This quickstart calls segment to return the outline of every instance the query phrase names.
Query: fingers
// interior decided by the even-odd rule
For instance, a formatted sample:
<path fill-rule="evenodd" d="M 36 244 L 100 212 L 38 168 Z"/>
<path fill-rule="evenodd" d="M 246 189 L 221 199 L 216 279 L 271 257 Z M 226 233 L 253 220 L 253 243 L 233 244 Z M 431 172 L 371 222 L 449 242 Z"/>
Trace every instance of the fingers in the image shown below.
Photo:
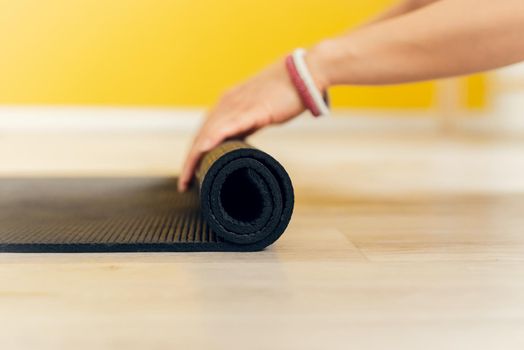
<path fill-rule="evenodd" d="M 214 142 L 211 140 L 205 138 L 206 133 L 200 133 L 195 140 L 187 157 L 181 174 L 179 179 L 178 186 L 178 190 L 182 192 L 186 191 L 190 183 L 197 166 L 199 162 L 205 153 L 215 147 L 220 142 Z"/>
<path fill-rule="evenodd" d="M 200 157 L 195 151 L 191 150 L 187 157 L 178 181 L 178 190 L 181 192 L 185 192 L 189 185 L 192 175 L 195 171 L 198 160 Z"/>
<path fill-rule="evenodd" d="M 219 120 L 213 120 L 211 116 L 201 129 L 195 139 L 186 159 L 178 184 L 178 189 L 182 192 L 187 190 L 198 165 L 200 161 L 205 154 L 225 140 L 229 138 L 240 136 L 244 136 L 249 132 L 254 132 L 250 116 L 241 119 L 234 117 L 223 117 Z"/>

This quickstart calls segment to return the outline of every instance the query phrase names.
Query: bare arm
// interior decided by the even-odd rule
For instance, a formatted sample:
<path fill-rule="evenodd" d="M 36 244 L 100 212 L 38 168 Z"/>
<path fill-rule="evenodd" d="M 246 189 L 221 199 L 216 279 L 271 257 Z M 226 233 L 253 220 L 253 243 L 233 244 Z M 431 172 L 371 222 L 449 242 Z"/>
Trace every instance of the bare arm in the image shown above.
<path fill-rule="evenodd" d="M 394 8 L 371 24 L 337 38 L 327 40 L 312 48 L 306 56 L 307 64 L 318 87 L 322 90 L 334 85 L 372 85 L 393 84 L 460 75 L 501 67 L 524 59 L 524 0 L 464 0 L 416 1 L 411 3 L 420 5 L 409 9 L 401 6 Z M 274 64 L 244 83 L 228 91 L 211 112 L 196 137 L 183 169 L 178 188 L 185 190 L 202 155 L 226 139 L 246 136 L 268 125 L 285 122 L 300 114 L 304 107 L 286 71 L 283 59 Z"/>
<path fill-rule="evenodd" d="M 311 50 L 309 57 L 310 63 L 323 87 L 342 84 L 365 85 L 395 84 L 467 74 L 492 69 L 524 60 L 524 0 L 442 0 L 438 2 L 402 16 L 387 20 L 341 37 L 325 41 Z"/>

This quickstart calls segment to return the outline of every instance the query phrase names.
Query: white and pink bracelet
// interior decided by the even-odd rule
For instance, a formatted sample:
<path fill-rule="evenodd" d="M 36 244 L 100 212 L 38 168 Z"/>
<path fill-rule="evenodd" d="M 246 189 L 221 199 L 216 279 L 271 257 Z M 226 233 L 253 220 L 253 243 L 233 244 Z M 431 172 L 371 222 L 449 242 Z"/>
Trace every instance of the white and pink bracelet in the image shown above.
<path fill-rule="evenodd" d="M 290 77 L 304 105 L 315 117 L 322 116 L 326 116 L 330 114 L 329 105 L 329 100 L 327 91 L 321 92 L 317 87 L 307 66 L 304 58 L 306 53 L 304 49 L 299 48 L 286 57 L 286 67 Z"/>

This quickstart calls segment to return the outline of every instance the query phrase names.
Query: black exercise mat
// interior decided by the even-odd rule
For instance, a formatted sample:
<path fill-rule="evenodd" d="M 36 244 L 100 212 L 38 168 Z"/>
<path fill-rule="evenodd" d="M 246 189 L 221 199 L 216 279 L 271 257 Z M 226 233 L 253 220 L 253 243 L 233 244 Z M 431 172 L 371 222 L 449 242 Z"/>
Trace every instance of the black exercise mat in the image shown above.
<path fill-rule="evenodd" d="M 282 166 L 269 155 L 242 142 L 231 141 L 222 144 L 205 156 L 197 172 L 198 181 L 188 193 L 178 193 L 176 187 L 178 181 L 174 178 L 60 178 L 0 179 L 0 252 L 123 252 L 156 251 L 257 251 L 269 246 L 281 236 L 290 220 L 294 204 L 293 189 L 289 177 Z"/>

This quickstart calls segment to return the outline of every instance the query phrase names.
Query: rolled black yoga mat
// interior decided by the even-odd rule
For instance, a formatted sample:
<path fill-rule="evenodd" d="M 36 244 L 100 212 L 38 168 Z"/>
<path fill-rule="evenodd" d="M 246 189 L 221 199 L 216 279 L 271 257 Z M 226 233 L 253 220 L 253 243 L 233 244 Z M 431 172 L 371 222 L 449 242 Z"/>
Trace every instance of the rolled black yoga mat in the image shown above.
<path fill-rule="evenodd" d="M 197 182 L 189 192 L 177 193 L 175 178 L 42 178 L 0 179 L 0 252 L 126 252 L 149 251 L 255 251 L 263 249 L 277 240 L 287 227 L 293 211 L 294 197 L 290 178 L 282 166 L 271 156 L 242 142 L 229 140 L 205 155 L 197 172 Z"/>

